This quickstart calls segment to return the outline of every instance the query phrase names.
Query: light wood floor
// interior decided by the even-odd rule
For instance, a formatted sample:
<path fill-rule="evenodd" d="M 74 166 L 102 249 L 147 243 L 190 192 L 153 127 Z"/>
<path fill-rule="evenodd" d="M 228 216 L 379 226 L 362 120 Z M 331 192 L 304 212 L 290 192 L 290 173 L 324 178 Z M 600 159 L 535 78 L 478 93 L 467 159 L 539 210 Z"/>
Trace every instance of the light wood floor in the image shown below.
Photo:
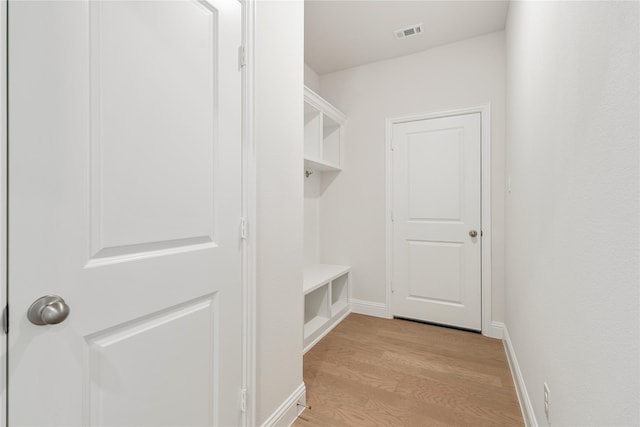
<path fill-rule="evenodd" d="M 397 319 L 389 320 L 355 314 L 351 314 L 311 350 L 304 357 L 304 379 L 307 389 L 307 404 L 312 406 L 312 410 L 305 410 L 295 423 L 294 427 L 324 426 L 427 426 L 524 426 L 502 342 L 472 333 Z"/>

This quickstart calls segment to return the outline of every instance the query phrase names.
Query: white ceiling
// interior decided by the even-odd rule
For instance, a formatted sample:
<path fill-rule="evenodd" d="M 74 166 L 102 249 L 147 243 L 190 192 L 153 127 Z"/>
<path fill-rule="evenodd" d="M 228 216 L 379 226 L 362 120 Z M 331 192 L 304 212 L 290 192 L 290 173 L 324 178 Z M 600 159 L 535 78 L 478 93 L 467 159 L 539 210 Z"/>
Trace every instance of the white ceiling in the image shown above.
<path fill-rule="evenodd" d="M 323 74 L 373 62 L 405 55 L 504 29 L 509 1 L 504 0 L 494 1 L 461 1 L 453 0 L 441 1 L 419 0 L 410 1 L 400 0 L 390 1 L 368 0 L 305 0 L 305 62 L 319 74 Z M 397 40 L 392 31 L 420 23 L 424 24 L 424 33 L 413 37 Z"/>

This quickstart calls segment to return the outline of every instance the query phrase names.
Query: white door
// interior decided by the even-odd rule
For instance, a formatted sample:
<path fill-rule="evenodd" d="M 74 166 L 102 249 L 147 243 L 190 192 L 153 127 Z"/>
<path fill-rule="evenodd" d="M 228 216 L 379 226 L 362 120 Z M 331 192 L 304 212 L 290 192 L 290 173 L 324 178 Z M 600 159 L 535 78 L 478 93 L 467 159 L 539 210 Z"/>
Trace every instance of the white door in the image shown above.
<path fill-rule="evenodd" d="M 480 113 L 400 123 L 393 126 L 392 201 L 393 219 L 392 236 L 392 315 L 476 330 L 481 330 L 481 180 L 480 157 L 481 152 Z"/>
<path fill-rule="evenodd" d="M 241 249 L 238 227 L 241 210 L 241 80 L 237 57 L 241 38 L 241 4 L 234 0 L 180 1 L 9 1 L 9 262 L 8 414 L 10 426 L 171 426 L 240 425 L 241 372 Z M 70 308 L 69 317 L 60 324 L 37 326 L 27 319 L 27 310 L 39 297 L 52 294 L 62 297 Z"/>

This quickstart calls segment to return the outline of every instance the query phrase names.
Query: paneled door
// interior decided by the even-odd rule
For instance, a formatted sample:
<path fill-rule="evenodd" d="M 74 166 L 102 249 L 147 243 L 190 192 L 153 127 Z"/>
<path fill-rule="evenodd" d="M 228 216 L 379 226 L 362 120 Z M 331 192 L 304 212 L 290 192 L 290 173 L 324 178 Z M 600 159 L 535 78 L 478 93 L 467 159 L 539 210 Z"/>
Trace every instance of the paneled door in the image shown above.
<path fill-rule="evenodd" d="M 9 251 L 8 418 L 10 426 L 235 426 L 241 424 L 240 395 L 242 366 L 241 251 L 239 224 L 241 210 L 241 75 L 238 66 L 238 48 L 241 42 L 241 4 L 235 0 L 172 1 L 8 1 L 9 31 Z"/>
<path fill-rule="evenodd" d="M 392 292 L 391 311 L 394 316 L 414 319 L 475 330 L 481 330 L 481 144 L 480 113 L 413 121 L 394 124 L 392 131 L 392 209 L 393 213 L 392 234 Z"/>

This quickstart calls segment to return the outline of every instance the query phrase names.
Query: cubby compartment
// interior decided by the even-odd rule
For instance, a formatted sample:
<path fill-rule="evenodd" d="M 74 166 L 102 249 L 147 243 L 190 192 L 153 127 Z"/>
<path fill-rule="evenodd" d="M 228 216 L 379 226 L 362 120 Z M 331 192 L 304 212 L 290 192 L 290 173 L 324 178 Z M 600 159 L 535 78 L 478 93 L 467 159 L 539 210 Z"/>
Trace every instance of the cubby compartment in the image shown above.
<path fill-rule="evenodd" d="M 338 314 L 348 306 L 348 274 L 344 274 L 336 278 L 331 281 L 331 315 L 333 316 Z"/>
<path fill-rule="evenodd" d="M 304 272 L 303 291 L 305 296 L 304 329 L 303 347 L 305 352 L 307 351 L 343 319 L 350 311 L 349 298 L 349 266 L 323 264 L 306 265 Z"/>
<path fill-rule="evenodd" d="M 306 169 L 318 171 L 338 171 L 342 169 L 343 131 L 343 125 L 346 117 L 338 110 L 314 92 L 305 87 L 304 92 L 304 157 Z"/>
<path fill-rule="evenodd" d="M 306 103 L 304 105 L 304 155 L 305 159 L 318 160 L 321 158 L 321 141 L 323 129 L 323 116 L 321 111 Z"/>
<path fill-rule="evenodd" d="M 342 168 L 341 155 L 341 125 L 337 121 L 326 115 L 323 115 L 323 126 L 322 159 L 325 164 L 333 165 L 338 168 Z"/>
<path fill-rule="evenodd" d="M 312 291 L 305 295 L 304 328 L 304 337 L 305 339 L 309 337 L 315 332 L 319 330 L 329 319 L 330 315 L 329 314 L 328 302 L 329 298 L 329 290 L 328 286 L 323 286 Z"/>

